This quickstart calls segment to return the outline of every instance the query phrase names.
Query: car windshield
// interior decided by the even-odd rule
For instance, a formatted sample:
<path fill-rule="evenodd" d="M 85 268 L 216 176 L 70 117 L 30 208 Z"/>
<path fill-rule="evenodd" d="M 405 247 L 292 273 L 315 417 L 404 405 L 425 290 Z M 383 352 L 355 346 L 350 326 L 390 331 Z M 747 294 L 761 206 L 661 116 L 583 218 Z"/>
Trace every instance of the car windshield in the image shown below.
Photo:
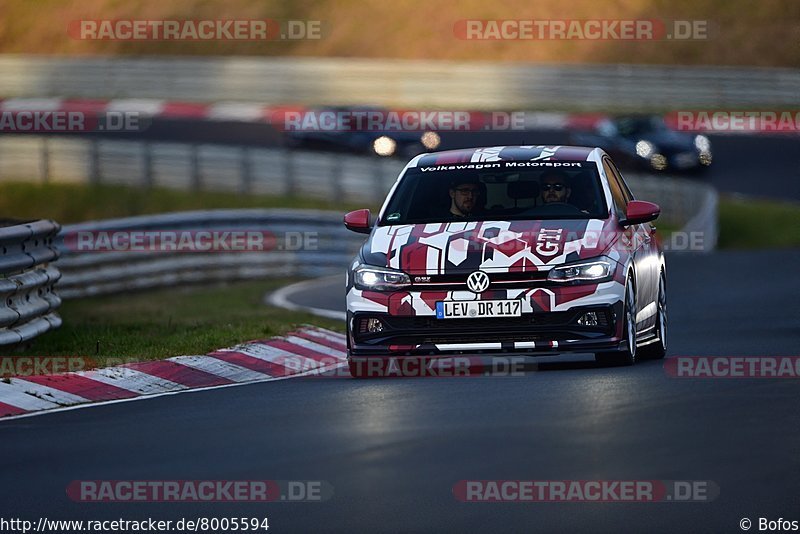
<path fill-rule="evenodd" d="M 624 117 L 617 119 L 616 124 L 619 133 L 624 136 L 629 136 L 640 135 L 646 133 L 663 130 L 667 128 L 662 118 L 657 116 L 649 117 Z"/>
<path fill-rule="evenodd" d="M 389 201 L 378 225 L 393 225 L 460 221 L 574 219 L 607 218 L 608 214 L 596 165 L 592 162 L 562 162 L 501 161 L 497 162 L 449 164 L 407 169 Z"/>

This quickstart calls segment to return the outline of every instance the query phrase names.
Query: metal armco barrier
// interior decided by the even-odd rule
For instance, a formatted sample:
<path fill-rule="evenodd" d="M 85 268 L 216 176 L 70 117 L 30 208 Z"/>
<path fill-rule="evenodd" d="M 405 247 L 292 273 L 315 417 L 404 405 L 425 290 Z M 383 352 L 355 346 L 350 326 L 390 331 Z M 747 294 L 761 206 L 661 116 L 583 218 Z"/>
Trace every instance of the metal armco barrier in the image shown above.
<path fill-rule="evenodd" d="M 244 210 L 218 210 L 187 212 L 90 222 L 66 226 L 58 238 L 58 246 L 62 254 L 58 264 L 64 275 L 59 285 L 59 293 L 65 298 L 70 298 L 192 283 L 208 283 L 273 276 L 292 276 L 315 277 L 343 271 L 356 252 L 364 237 L 348 231 L 343 226 L 341 213 L 312 210 L 248 209 Z M 275 238 L 262 250 L 203 252 L 145 250 L 101 251 L 81 250 L 79 244 L 81 234 L 102 232 L 109 236 L 121 231 L 173 232 L 171 231 L 240 231 L 262 232 Z"/>
<path fill-rule="evenodd" d="M 89 139 L 76 137 L 62 138 L 21 135 L 17 136 L 0 136 L 0 179 L 61 183 L 104 184 L 229 192 L 281 196 L 299 196 L 341 202 L 346 199 L 358 202 L 378 203 L 382 200 L 404 165 L 402 161 L 385 158 L 278 148 L 259 148 L 219 145 Z"/>
<path fill-rule="evenodd" d="M 405 163 L 397 159 L 274 148 L 256 148 L 218 145 L 198 145 L 70 138 L 64 139 L 28 136 L 0 137 L 0 178 L 61 182 L 104 184 L 214 191 L 323 199 L 339 203 L 345 201 L 375 205 L 381 204 Z M 637 198 L 653 201 L 662 206 L 661 222 L 680 229 L 700 212 L 706 214 L 695 221 L 692 231 L 706 231 L 705 246 L 712 250 L 716 241 L 716 191 L 708 185 L 685 179 L 625 173 L 625 177 Z"/>
<path fill-rule="evenodd" d="M 0 221 L 0 300 L 0 346 L 24 342 L 61 325 L 61 319 L 56 312 L 62 302 L 53 287 L 61 276 L 59 270 L 50 263 L 58 259 L 58 251 L 54 245 L 54 239 L 61 226 L 50 219 L 28 222 Z"/>
<path fill-rule="evenodd" d="M 404 107 L 465 107 L 471 109 L 612 109 L 638 111 L 653 109 L 684 109 L 688 106 L 739 108 L 749 106 L 796 106 L 800 79 L 800 69 L 778 68 L 743 68 L 708 66 L 610 65 L 560 65 L 454 61 L 336 58 L 275 58 L 235 57 L 196 58 L 56 57 L 21 55 L 4 55 L 0 57 L 0 97 L 41 97 L 66 95 L 85 98 L 149 98 L 206 101 L 256 101 L 268 104 L 370 104 Z"/>

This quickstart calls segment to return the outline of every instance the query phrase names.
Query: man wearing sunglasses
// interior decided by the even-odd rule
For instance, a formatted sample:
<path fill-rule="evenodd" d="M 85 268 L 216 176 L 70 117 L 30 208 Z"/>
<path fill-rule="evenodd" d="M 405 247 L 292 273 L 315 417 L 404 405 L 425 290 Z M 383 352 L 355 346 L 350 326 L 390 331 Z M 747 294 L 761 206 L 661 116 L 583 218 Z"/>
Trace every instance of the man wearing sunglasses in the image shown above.
<path fill-rule="evenodd" d="M 565 173 L 558 171 L 547 171 L 540 177 L 540 196 L 544 204 L 555 203 L 567 203 L 571 193 L 569 185 L 569 178 Z"/>
<path fill-rule="evenodd" d="M 460 181 L 456 180 L 450 184 L 449 194 L 451 199 L 450 214 L 458 218 L 468 217 L 480 211 L 482 204 L 481 196 L 482 192 L 480 185 L 477 181 Z"/>

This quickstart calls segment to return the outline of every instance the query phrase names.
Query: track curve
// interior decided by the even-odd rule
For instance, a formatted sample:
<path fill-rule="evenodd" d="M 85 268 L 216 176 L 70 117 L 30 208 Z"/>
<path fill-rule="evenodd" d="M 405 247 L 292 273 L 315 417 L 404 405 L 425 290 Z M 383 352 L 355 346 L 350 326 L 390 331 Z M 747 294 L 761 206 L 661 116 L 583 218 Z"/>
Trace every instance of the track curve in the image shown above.
<path fill-rule="evenodd" d="M 796 518 L 800 468 L 799 382 L 795 380 L 724 380 L 668 378 L 660 362 L 644 362 L 632 368 L 602 368 L 579 356 L 562 361 L 550 358 L 523 377 L 361 381 L 346 379 L 301 379 L 52 414 L 0 424 L 0 440 L 4 451 L 0 481 L 0 499 L 16 517 L 81 519 L 267 516 L 277 531 L 463 531 L 487 528 L 496 531 L 737 531 L 741 517 Z M 800 278 L 786 275 L 786 267 L 800 263 L 800 250 L 756 252 L 721 252 L 706 256 L 672 255 L 668 259 L 671 318 L 670 355 L 796 355 L 800 335 L 795 307 Z M 453 498 L 452 485 L 463 479 L 669 479 L 712 480 L 720 486 L 720 496 L 711 503 L 606 504 L 594 503 L 528 504 L 459 503 Z M 71 480 L 122 479 L 262 479 L 325 480 L 334 486 L 334 497 L 325 503 L 275 504 L 74 503 L 65 496 L 65 489 Z M 343 291 L 339 280 L 296 298 L 335 303 Z"/>

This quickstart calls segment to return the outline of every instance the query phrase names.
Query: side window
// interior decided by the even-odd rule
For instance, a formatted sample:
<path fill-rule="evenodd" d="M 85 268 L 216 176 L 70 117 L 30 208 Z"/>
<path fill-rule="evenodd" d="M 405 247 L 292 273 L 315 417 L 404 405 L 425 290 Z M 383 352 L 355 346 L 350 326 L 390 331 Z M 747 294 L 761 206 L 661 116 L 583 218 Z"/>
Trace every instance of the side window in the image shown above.
<path fill-rule="evenodd" d="M 626 199 L 626 203 L 634 199 L 633 195 L 622 177 L 620 172 L 614 164 L 610 161 L 610 166 L 613 172 Z"/>
<path fill-rule="evenodd" d="M 616 170 L 611 162 L 608 158 L 603 158 L 603 164 L 605 172 L 612 195 L 613 201 L 618 215 L 624 214 L 627 207 L 628 200 L 621 184 Z"/>

